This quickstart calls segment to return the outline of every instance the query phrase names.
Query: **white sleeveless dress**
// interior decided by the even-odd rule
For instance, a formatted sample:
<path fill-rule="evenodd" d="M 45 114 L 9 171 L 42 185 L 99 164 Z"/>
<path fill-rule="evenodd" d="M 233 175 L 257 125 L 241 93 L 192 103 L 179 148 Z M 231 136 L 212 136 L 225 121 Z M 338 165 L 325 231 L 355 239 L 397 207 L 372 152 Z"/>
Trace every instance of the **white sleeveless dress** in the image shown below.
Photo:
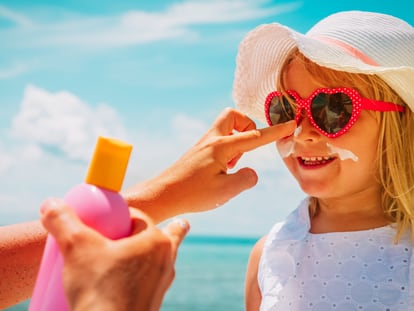
<path fill-rule="evenodd" d="M 322 234 L 309 234 L 310 222 L 308 208 L 308 202 L 306 198 L 299 207 L 288 216 L 285 222 L 275 225 L 269 233 L 265 243 L 259 265 L 258 280 L 262 296 L 261 311 L 315 310 L 320 311 L 328 310 L 345 311 L 376 310 L 389 311 L 414 310 L 414 283 L 412 253 L 412 243 L 408 234 L 404 235 L 397 244 L 392 243 L 396 230 L 389 226 L 369 230 L 350 232 L 338 232 Z"/>

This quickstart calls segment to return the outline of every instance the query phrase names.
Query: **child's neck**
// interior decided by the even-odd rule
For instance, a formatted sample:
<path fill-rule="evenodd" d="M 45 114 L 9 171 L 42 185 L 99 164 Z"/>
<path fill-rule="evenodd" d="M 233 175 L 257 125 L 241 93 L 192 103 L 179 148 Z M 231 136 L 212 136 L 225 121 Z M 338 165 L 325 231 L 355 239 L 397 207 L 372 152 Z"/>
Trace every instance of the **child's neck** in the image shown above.
<path fill-rule="evenodd" d="M 342 200 L 320 200 L 317 213 L 311 218 L 311 225 L 310 232 L 315 233 L 341 232 L 366 230 L 381 227 L 389 224 L 384 214 L 379 201 L 369 202 L 361 202 L 357 203 L 350 200 L 346 202 Z"/>

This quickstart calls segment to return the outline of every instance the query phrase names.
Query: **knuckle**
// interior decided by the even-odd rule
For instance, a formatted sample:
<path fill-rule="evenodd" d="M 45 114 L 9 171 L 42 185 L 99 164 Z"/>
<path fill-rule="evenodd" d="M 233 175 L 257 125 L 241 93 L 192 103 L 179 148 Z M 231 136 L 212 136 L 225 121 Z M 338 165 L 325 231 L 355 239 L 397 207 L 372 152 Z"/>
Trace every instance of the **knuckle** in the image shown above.
<path fill-rule="evenodd" d="M 85 240 L 85 236 L 84 232 L 80 229 L 74 229 L 66 234 L 65 238 L 61 240 L 61 244 L 62 252 L 69 253 L 76 247 L 83 244 Z"/>
<path fill-rule="evenodd" d="M 223 111 L 223 114 L 232 114 L 236 113 L 236 110 L 234 108 L 230 107 L 225 107 Z"/>
<path fill-rule="evenodd" d="M 206 147 L 215 148 L 218 146 L 222 145 L 224 144 L 226 140 L 224 136 L 213 136 L 215 137 L 210 137 L 206 142 Z"/>
<path fill-rule="evenodd" d="M 211 155 L 214 158 L 220 158 L 223 152 L 223 148 L 225 150 L 226 138 L 222 136 L 212 136 L 205 140 L 202 146 L 200 146 L 200 150 L 204 153 Z"/>
<path fill-rule="evenodd" d="M 169 276 L 170 282 L 171 282 L 175 279 L 176 273 L 176 269 L 175 271 L 174 265 L 170 271 Z"/>
<path fill-rule="evenodd" d="M 263 134 L 260 130 L 256 129 L 254 129 L 250 131 L 251 135 L 256 138 L 259 138 L 263 136 Z"/>
<path fill-rule="evenodd" d="M 164 253 L 168 248 L 171 248 L 171 242 L 169 238 L 160 230 L 158 228 L 154 227 L 153 229 L 152 227 L 150 234 L 152 237 L 153 244 L 152 242 L 153 247 L 156 251 L 160 251 L 161 249 Z"/>
<path fill-rule="evenodd" d="M 235 115 L 239 112 L 238 111 L 231 107 L 225 107 L 219 115 L 218 114 L 217 120 L 220 121 L 230 118 L 230 119 Z"/>
<path fill-rule="evenodd" d="M 44 215 L 43 217 L 47 220 L 54 220 L 59 218 L 61 214 L 60 210 L 56 209 L 48 209 Z"/>

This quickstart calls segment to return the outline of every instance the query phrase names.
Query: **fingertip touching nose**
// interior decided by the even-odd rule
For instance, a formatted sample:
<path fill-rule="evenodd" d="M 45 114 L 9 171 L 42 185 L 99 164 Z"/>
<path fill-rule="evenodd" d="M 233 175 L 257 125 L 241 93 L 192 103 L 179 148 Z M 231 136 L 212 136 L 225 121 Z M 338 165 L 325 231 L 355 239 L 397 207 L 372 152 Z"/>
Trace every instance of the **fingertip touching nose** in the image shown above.
<path fill-rule="evenodd" d="M 309 141 L 313 141 L 318 140 L 320 139 L 322 134 L 313 126 L 308 117 L 308 116 L 301 113 L 300 117 L 296 119 L 297 123 L 297 128 L 294 133 L 294 137 L 296 140 Z"/>

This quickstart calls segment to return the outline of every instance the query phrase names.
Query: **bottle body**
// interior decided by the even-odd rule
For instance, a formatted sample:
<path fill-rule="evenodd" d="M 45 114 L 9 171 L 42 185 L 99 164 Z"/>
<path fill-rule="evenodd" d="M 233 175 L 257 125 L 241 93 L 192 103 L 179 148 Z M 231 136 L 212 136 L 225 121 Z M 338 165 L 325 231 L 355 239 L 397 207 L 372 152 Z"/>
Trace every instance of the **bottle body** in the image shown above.
<path fill-rule="evenodd" d="M 121 195 L 117 192 L 85 183 L 76 186 L 67 193 L 64 198 L 65 203 L 72 207 L 79 217 L 85 224 L 111 239 L 118 239 L 130 235 L 131 231 L 131 220 L 128 207 Z M 46 245 L 32 298 L 29 307 L 29 311 L 53 311 L 58 310 L 62 311 L 69 310 L 69 307 L 63 287 L 62 273 L 63 271 L 63 260 L 53 236 L 49 235 L 47 239 Z"/>

